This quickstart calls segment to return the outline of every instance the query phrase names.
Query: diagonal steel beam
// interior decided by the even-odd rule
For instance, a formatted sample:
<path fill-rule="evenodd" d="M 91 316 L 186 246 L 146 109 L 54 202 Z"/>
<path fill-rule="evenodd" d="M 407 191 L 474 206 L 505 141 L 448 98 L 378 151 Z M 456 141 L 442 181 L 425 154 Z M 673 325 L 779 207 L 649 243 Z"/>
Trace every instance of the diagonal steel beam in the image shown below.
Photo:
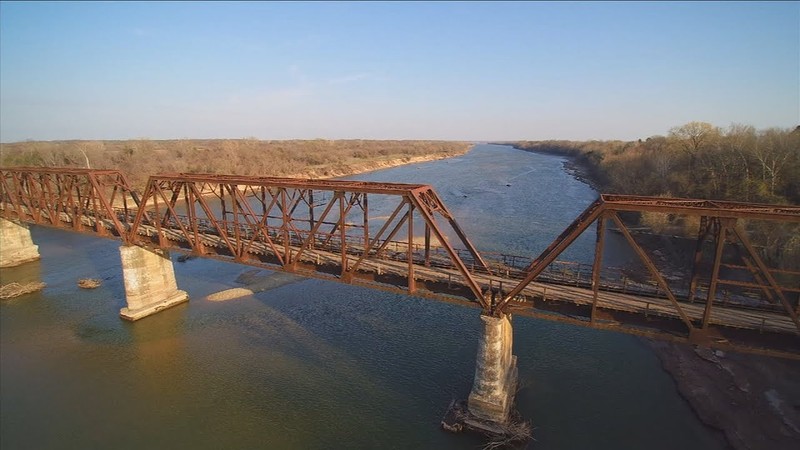
<path fill-rule="evenodd" d="M 669 286 L 657 268 L 644 251 L 635 241 L 625 225 L 619 217 L 616 211 L 612 211 L 610 215 L 613 220 L 631 246 L 648 269 L 656 281 L 658 285 L 665 293 L 680 317 L 691 333 L 695 328 L 690 318 L 686 314 L 680 306 L 675 296 L 672 292 Z"/>
<path fill-rule="evenodd" d="M 715 218 L 717 225 L 715 231 L 716 248 L 711 277 L 707 294 L 706 304 L 704 310 L 702 320 L 702 329 L 707 329 L 709 322 L 713 306 L 713 302 L 716 297 L 716 291 L 719 279 L 719 274 L 723 251 L 727 236 L 730 219 L 723 219 Z"/>
<path fill-rule="evenodd" d="M 497 305 L 496 311 L 504 313 L 510 301 L 518 295 L 550 264 L 567 248 L 596 220 L 603 214 L 605 208 L 601 197 L 587 207 L 563 233 L 558 237 L 525 269 L 526 275 Z"/>
<path fill-rule="evenodd" d="M 419 205 L 419 198 L 415 196 L 409 196 L 409 200 L 416 205 L 422 216 L 450 257 L 452 263 L 455 265 L 459 272 L 466 281 L 467 285 L 477 301 L 485 311 L 489 311 L 491 306 L 484 296 L 483 291 L 478 283 L 475 279 L 450 243 L 446 239 L 431 213 L 428 209 Z"/>
<path fill-rule="evenodd" d="M 783 292 L 780 286 L 776 281 L 763 261 L 755 251 L 746 234 L 741 228 L 741 226 L 737 224 L 732 229 L 734 233 L 747 250 L 761 272 L 763 277 L 766 279 L 780 300 L 786 311 L 798 329 L 800 331 L 800 324 L 796 312 L 792 309 Z"/>
<path fill-rule="evenodd" d="M 401 201 L 389 217 L 384 223 L 375 236 L 371 241 L 357 261 L 349 268 L 349 272 L 355 273 L 362 262 L 363 261 L 368 258 L 370 253 L 377 243 L 380 242 L 381 238 L 390 225 L 406 204 L 407 202 L 404 196 Z M 380 253 L 376 252 L 376 256 Z"/>

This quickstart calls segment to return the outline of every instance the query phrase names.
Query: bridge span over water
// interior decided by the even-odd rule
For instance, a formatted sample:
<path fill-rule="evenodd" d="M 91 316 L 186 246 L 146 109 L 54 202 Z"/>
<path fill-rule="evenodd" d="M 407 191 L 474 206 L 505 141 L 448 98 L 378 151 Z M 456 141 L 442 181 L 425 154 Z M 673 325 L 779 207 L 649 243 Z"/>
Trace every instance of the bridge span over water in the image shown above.
<path fill-rule="evenodd" d="M 25 224 L 35 224 L 120 240 L 127 306 L 120 315 L 133 321 L 188 299 L 176 286 L 169 250 L 302 275 L 478 307 L 484 324 L 469 407 L 475 421 L 505 422 L 516 382 L 516 363 L 512 351 L 512 314 L 719 348 L 800 359 L 800 308 L 800 269 L 781 257 L 782 246 L 800 233 L 800 207 L 602 194 L 537 257 L 480 252 L 430 185 L 193 174 L 152 175 L 142 193 L 133 189 L 121 171 L 108 170 L 16 167 L 0 169 L 1 267 L 22 263 L 39 257 Z M 686 251 L 667 256 L 654 249 L 652 235 L 630 225 L 641 214 L 660 215 L 695 225 L 696 234 L 688 238 L 671 237 Z M 607 234 L 619 233 L 638 259 L 625 269 L 606 267 L 602 262 Z M 582 233 L 593 233 L 596 241 L 591 265 L 558 259 Z M 684 266 L 691 275 L 677 277 L 668 267 Z M 547 211 L 530 211 L 532 217 Z"/>

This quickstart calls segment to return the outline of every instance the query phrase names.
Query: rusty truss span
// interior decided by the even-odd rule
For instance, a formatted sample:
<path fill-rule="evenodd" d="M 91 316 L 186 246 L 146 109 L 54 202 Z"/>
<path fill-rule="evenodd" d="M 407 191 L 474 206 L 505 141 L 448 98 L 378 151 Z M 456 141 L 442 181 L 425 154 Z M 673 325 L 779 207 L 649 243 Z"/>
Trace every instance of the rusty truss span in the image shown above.
<path fill-rule="evenodd" d="M 800 358 L 800 329 L 797 300 L 800 293 L 800 273 L 795 265 L 782 266 L 774 256 L 786 241 L 772 237 L 798 235 L 800 207 L 601 194 L 539 257 L 479 252 L 433 188 L 429 185 L 254 177 L 201 174 L 152 175 L 143 191 L 134 191 L 122 172 L 107 170 L 40 168 L 2 168 L 0 203 L 3 218 L 119 239 L 126 245 L 182 252 L 303 275 L 474 306 L 497 318 L 509 313 L 714 347 Z M 677 279 L 669 274 L 664 263 L 641 238 L 642 230 L 627 225 L 639 214 L 669 215 L 697 223 L 687 263 L 692 273 Z M 639 273 L 607 267 L 602 263 L 607 233 L 621 234 L 636 256 Z M 585 231 L 595 234 L 595 254 L 591 265 L 559 260 L 564 251 Z"/>

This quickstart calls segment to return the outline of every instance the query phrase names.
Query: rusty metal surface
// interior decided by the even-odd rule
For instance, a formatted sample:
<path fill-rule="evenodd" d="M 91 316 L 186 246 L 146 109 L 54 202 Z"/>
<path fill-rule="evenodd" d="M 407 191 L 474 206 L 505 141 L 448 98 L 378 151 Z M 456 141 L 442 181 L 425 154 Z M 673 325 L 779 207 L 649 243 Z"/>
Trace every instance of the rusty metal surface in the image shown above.
<path fill-rule="evenodd" d="M 606 208 L 618 211 L 633 211 L 640 212 L 645 211 L 695 215 L 722 218 L 751 219 L 765 219 L 800 223 L 800 207 L 788 205 L 773 205 L 724 201 L 652 197 L 606 194 L 601 194 L 600 199 Z"/>
<path fill-rule="evenodd" d="M 603 194 L 578 217 L 542 254 L 535 258 L 477 251 L 432 186 L 418 184 L 382 183 L 197 174 L 170 174 L 151 177 L 141 197 L 134 192 L 121 172 L 109 170 L 43 168 L 1 168 L 0 173 L 0 214 L 4 218 L 119 239 L 126 244 L 160 248 L 336 281 L 478 307 L 490 314 L 511 313 L 595 328 L 751 352 L 800 358 L 798 311 L 794 299 L 800 291 L 800 271 L 768 266 L 763 248 L 751 241 L 746 225 L 762 221 L 770 226 L 796 226 L 800 219 L 799 207 L 681 199 L 668 199 Z M 625 217 L 642 212 L 698 217 L 701 225 L 693 243 L 692 274 L 679 286 L 664 273 L 650 247 L 637 241 L 637 232 L 626 225 Z M 622 270 L 603 266 L 604 237 L 607 232 L 618 232 L 632 248 L 648 280 L 634 280 Z M 582 233 L 595 229 L 595 253 L 591 266 L 557 259 Z"/>
<path fill-rule="evenodd" d="M 591 205 L 538 257 L 532 260 L 522 273 L 518 283 L 499 295 L 501 299 L 494 309 L 495 314 L 513 312 L 541 317 L 544 311 L 554 308 L 563 312 L 561 318 L 546 317 L 551 320 L 574 321 L 583 325 L 601 329 L 620 329 L 633 334 L 659 336 L 667 329 L 664 320 L 670 320 L 669 339 L 685 342 L 800 358 L 800 323 L 797 318 L 800 313 L 800 275 L 797 271 L 768 266 L 763 255 L 770 249 L 754 245 L 744 224 L 783 230 L 783 234 L 797 234 L 800 221 L 800 207 L 711 201 L 705 200 L 652 198 L 603 194 Z M 646 330 L 648 322 L 636 323 L 635 317 L 612 318 L 607 304 L 605 314 L 598 315 L 598 290 L 609 290 L 602 276 L 603 238 L 597 234 L 593 266 L 586 278 L 591 278 L 592 300 L 584 303 L 572 301 L 566 296 L 545 295 L 523 302 L 517 301 L 576 239 L 596 223 L 598 233 L 604 233 L 604 222 L 611 220 L 630 247 L 655 285 L 653 297 L 663 299 L 657 303 L 647 303 L 643 311 L 645 316 L 658 315 L 662 323 Z M 663 268 L 656 264 L 652 250 L 638 242 L 620 215 L 641 212 L 666 214 L 699 219 L 700 226 L 694 245 L 695 249 L 688 286 L 668 281 Z M 753 316 L 758 320 L 746 326 L 735 322 L 731 313 L 743 317 L 751 313 L 745 311 L 770 311 L 770 316 Z M 779 321 L 783 323 L 781 330 L 767 330 L 766 321 Z M 705 292 L 698 306 L 695 302 L 701 283 Z M 650 311 L 651 305 L 657 305 L 658 313 Z M 724 267 L 728 273 L 724 277 L 720 269 Z M 722 287 L 726 288 L 725 294 L 719 295 Z M 781 334 L 787 339 L 779 343 Z M 731 301 L 731 291 L 736 298 Z"/>
<path fill-rule="evenodd" d="M 224 254 L 238 262 L 257 262 L 273 264 L 288 272 L 301 270 L 330 271 L 331 262 L 318 257 L 321 251 L 338 255 L 338 277 L 347 283 L 357 274 L 384 257 L 390 242 L 404 243 L 405 254 L 394 255 L 394 259 L 404 259 L 407 264 L 404 286 L 408 293 L 416 293 L 415 266 L 429 264 L 432 247 L 430 239 L 424 241 L 421 261 L 416 260 L 415 224 L 438 241 L 437 251 L 446 255 L 448 266 L 455 267 L 471 294 L 469 299 L 487 307 L 481 288 L 452 245 L 467 249 L 483 270 L 490 270 L 433 189 L 427 185 L 205 175 L 178 175 L 151 176 L 141 200 L 142 207 L 131 222 L 130 239 L 132 243 L 169 248 L 183 248 L 199 255 Z M 377 198 L 394 208 L 387 221 L 372 216 L 369 206 L 370 199 Z"/>
<path fill-rule="evenodd" d="M 403 194 L 417 189 L 430 188 L 430 186 L 418 184 L 372 182 L 316 179 L 308 179 L 273 177 L 260 177 L 229 175 L 187 173 L 180 173 L 176 174 L 157 174 L 157 179 L 164 181 L 176 181 L 198 183 L 237 185 L 272 186 L 293 189 L 309 189 L 333 191 L 342 191 L 362 193 L 387 194 Z"/>
<path fill-rule="evenodd" d="M 120 239 L 127 244 L 130 225 L 125 219 L 130 211 L 135 211 L 139 201 L 138 196 L 132 191 L 125 175 L 121 171 L 66 168 L 18 167 L 11 169 L 0 167 L 0 215 L 5 218 Z"/>

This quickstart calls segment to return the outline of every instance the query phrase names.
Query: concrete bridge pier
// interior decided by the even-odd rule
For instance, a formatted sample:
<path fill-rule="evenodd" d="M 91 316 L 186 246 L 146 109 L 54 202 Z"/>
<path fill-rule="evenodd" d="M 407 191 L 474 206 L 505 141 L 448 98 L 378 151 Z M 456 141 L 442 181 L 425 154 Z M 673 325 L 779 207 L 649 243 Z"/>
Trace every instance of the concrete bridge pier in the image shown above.
<path fill-rule="evenodd" d="M 0 267 L 11 267 L 16 266 L 39 259 L 38 246 L 33 244 L 29 228 L 24 224 L 19 224 L 7 219 L 0 218 Z"/>
<path fill-rule="evenodd" d="M 478 347 L 475 374 L 472 390 L 468 399 L 468 410 L 471 416 L 491 424 L 488 429 L 493 429 L 491 425 L 502 426 L 508 423 L 510 412 L 517 386 L 518 372 L 516 361 L 516 356 L 512 355 L 513 331 L 510 314 L 497 317 L 481 314 L 483 328 Z M 470 426 L 487 429 L 486 424 L 474 423 L 468 423 Z"/>
<path fill-rule="evenodd" d="M 121 246 L 120 251 L 126 295 L 127 307 L 121 309 L 120 315 L 123 319 L 134 321 L 153 314 L 157 312 L 184 302 L 188 300 L 187 292 L 177 289 L 173 265 L 168 252 L 158 249 L 153 251 L 136 246 Z"/>

